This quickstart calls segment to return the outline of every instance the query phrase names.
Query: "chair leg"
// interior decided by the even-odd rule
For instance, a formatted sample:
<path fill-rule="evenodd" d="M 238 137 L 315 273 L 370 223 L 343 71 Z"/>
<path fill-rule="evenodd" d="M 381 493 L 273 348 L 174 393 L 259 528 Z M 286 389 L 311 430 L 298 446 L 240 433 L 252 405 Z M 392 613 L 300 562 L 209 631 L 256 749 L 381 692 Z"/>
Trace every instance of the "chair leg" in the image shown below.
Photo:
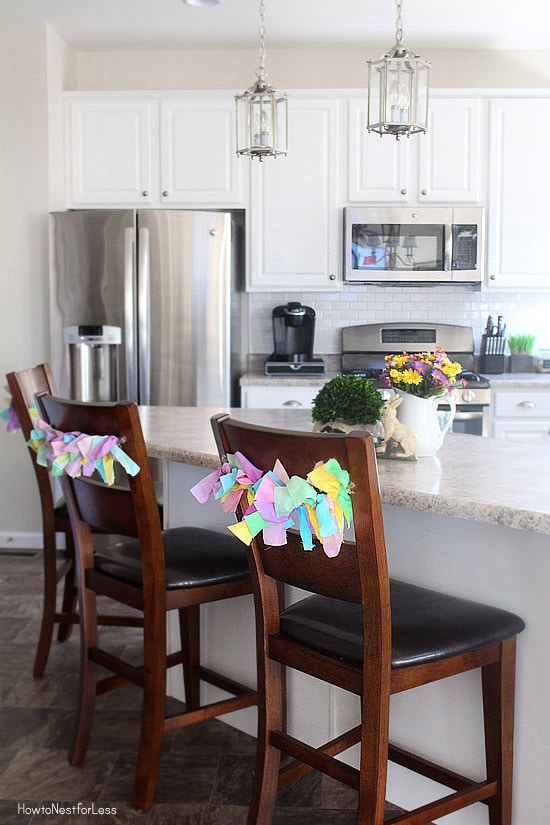
<path fill-rule="evenodd" d="M 64 585 L 61 612 L 67 614 L 72 613 L 76 610 L 77 598 L 74 563 L 75 555 L 75 548 L 72 533 L 69 529 L 65 534 L 66 538 L 66 559 L 72 561 L 71 567 L 67 572 L 64 578 Z M 72 633 L 73 627 L 73 622 L 66 624 L 60 624 L 58 629 L 57 638 L 58 642 L 63 642 L 69 639 Z"/>
<path fill-rule="evenodd" d="M 98 646 L 97 606 L 95 593 L 89 590 L 84 590 L 81 598 L 80 613 L 80 675 L 79 694 L 72 742 L 69 752 L 69 761 L 71 765 L 79 765 L 84 761 L 87 751 L 92 728 L 95 706 L 98 675 L 98 668 L 95 662 L 90 659 L 88 650 Z"/>
<path fill-rule="evenodd" d="M 144 672 L 143 701 L 140 739 L 132 800 L 134 809 L 146 811 L 150 809 L 154 800 L 161 758 L 166 708 L 166 631 L 154 635 L 149 628 L 155 622 L 147 622 L 144 615 L 144 660 L 151 664 Z"/>
<path fill-rule="evenodd" d="M 276 662 L 267 660 L 265 677 L 260 672 L 258 688 L 260 695 L 258 705 L 258 734 L 253 786 L 247 821 L 247 825 L 271 825 L 273 819 L 278 783 L 281 752 L 269 744 L 271 730 L 285 730 L 286 712 L 284 706 L 284 668 Z"/>
<path fill-rule="evenodd" d="M 43 530 L 43 603 L 41 625 L 33 670 L 34 677 L 43 675 L 47 663 L 53 635 L 57 593 L 57 569 L 55 532 L 44 525 Z"/>
<path fill-rule="evenodd" d="M 490 825 L 511 825 L 512 815 L 513 740 L 514 736 L 515 665 L 516 637 L 504 641 L 501 646 L 501 657 L 499 661 L 482 668 L 482 681 L 487 775 L 487 777 L 498 782 L 498 794 L 488 801 Z"/>
<path fill-rule="evenodd" d="M 364 681 L 370 686 L 361 698 L 361 739 L 360 778 L 357 825 L 383 825 L 384 819 L 388 757 L 389 715 L 390 707 L 389 674 L 377 672 Z"/>
<path fill-rule="evenodd" d="M 194 605 L 179 610 L 179 619 L 181 643 L 184 654 L 183 673 L 186 707 L 187 711 L 199 709 L 200 705 L 200 679 L 199 675 L 200 657 L 200 605 Z"/>

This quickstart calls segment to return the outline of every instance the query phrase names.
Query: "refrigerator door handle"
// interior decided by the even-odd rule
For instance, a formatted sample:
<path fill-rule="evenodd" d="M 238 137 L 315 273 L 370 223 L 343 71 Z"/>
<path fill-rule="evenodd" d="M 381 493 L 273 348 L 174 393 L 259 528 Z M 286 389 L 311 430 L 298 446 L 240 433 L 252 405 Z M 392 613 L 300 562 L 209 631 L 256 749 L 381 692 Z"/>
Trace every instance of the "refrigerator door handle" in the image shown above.
<path fill-rule="evenodd" d="M 140 228 L 138 238 L 138 270 L 139 274 L 138 291 L 138 328 L 139 368 L 139 402 L 144 405 L 149 405 L 151 400 L 150 370 L 150 347 L 149 343 L 150 313 L 150 236 L 148 228 Z"/>
<path fill-rule="evenodd" d="M 134 299 L 135 266 L 134 259 L 135 237 L 135 230 L 130 227 L 126 227 L 124 237 L 124 339 L 126 374 L 126 397 L 131 400 L 137 400 L 136 368 L 137 368 L 135 344 Z"/>

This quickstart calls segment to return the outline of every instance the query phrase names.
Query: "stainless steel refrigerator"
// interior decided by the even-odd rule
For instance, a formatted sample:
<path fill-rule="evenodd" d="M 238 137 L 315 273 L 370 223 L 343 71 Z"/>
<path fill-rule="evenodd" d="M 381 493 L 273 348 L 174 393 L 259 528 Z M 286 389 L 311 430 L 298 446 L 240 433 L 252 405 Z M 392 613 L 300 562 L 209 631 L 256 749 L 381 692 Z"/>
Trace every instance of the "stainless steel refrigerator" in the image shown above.
<path fill-rule="evenodd" d="M 143 405 L 224 406 L 239 404 L 238 377 L 244 371 L 246 351 L 244 305 L 245 295 L 242 290 L 243 230 L 242 213 L 172 210 L 87 210 L 50 213 L 51 295 L 51 364 L 61 393 L 71 395 L 70 355 L 64 332 L 67 328 L 120 327 L 120 345 L 116 347 L 117 398 L 134 400 Z"/>

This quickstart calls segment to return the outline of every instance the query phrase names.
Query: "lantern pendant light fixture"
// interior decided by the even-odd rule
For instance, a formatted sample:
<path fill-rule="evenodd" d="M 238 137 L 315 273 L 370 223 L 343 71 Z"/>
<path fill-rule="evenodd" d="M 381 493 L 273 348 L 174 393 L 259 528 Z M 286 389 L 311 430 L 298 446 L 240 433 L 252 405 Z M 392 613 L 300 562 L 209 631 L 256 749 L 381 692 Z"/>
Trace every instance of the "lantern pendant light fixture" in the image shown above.
<path fill-rule="evenodd" d="M 265 1 L 260 0 L 259 6 L 260 18 L 260 29 L 259 65 L 256 71 L 257 81 L 242 94 L 236 96 L 237 155 L 247 155 L 252 158 L 257 158 L 261 161 L 267 157 L 287 156 L 288 152 L 288 126 L 287 96 L 277 91 L 267 83 L 267 72 L 265 66 Z"/>
<path fill-rule="evenodd" d="M 367 130 L 376 132 L 381 135 L 394 135 L 398 141 L 402 136 L 427 131 L 428 123 L 429 73 L 430 64 L 404 47 L 402 43 L 403 32 L 401 14 L 402 0 L 396 0 L 397 9 L 396 30 L 396 41 L 394 47 L 380 59 L 367 61 L 368 67 L 368 87 Z"/>

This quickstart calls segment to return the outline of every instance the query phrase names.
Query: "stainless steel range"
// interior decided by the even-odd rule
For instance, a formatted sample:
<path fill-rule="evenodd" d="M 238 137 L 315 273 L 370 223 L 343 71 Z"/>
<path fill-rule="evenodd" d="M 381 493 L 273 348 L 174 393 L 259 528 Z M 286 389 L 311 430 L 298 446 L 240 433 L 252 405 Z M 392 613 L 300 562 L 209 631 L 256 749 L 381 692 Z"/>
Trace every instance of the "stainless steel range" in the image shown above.
<path fill-rule="evenodd" d="M 489 380 L 474 371 L 475 364 L 473 331 L 470 327 L 455 325 L 406 322 L 367 324 L 343 328 L 341 367 L 344 374 L 356 374 L 371 378 L 381 389 L 384 385 L 380 376 L 385 365 L 384 356 L 404 351 L 417 352 L 432 350 L 439 344 L 452 360 L 461 363 L 463 368 L 462 378 L 466 381 L 466 386 L 458 390 L 457 408 L 452 428 L 454 432 L 488 436 L 489 432 L 489 413 L 491 393 Z"/>

